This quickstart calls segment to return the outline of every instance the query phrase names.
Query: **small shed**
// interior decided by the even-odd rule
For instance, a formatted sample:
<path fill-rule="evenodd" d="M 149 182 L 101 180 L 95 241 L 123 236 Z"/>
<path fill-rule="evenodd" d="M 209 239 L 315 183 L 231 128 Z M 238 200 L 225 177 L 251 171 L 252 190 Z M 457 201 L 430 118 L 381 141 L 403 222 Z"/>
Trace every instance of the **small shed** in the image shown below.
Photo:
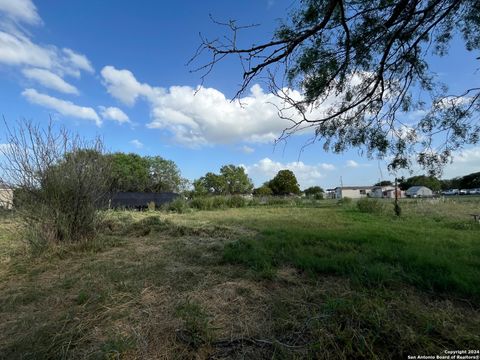
<path fill-rule="evenodd" d="M 154 203 L 156 207 L 158 207 L 164 204 L 172 201 L 181 195 L 171 192 L 154 193 L 140 192 L 118 192 L 111 196 L 109 204 L 111 208 L 128 208 L 143 209 L 147 208 L 149 203 Z"/>
<path fill-rule="evenodd" d="M 432 190 L 424 186 L 413 186 L 408 189 L 407 189 L 405 193 L 407 197 L 431 197 L 434 195 L 433 194 Z"/>
<path fill-rule="evenodd" d="M 14 194 L 13 189 L 4 183 L 0 181 L 0 208 L 8 209 L 12 209 L 13 207 L 13 198 Z"/>

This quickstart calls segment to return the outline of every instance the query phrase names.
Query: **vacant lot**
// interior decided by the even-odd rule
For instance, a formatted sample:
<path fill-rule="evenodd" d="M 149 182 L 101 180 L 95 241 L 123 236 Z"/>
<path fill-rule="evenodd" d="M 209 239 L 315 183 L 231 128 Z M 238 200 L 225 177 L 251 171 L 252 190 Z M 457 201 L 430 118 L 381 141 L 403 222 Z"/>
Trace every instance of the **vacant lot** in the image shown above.
<path fill-rule="evenodd" d="M 480 227 L 470 219 L 470 213 L 480 212 L 478 199 L 467 200 L 429 200 L 404 202 L 402 218 L 394 218 L 391 203 L 380 213 L 361 213 L 355 205 L 321 201 L 300 206 L 263 206 L 211 211 L 196 211 L 183 214 L 120 212 L 106 213 L 95 243 L 59 246 L 33 254 L 24 244 L 14 214 L 3 214 L 0 218 L 0 359 L 85 358 L 159 359 L 163 358 L 234 359 L 349 358 L 405 358 L 409 355 L 436 355 L 446 349 L 480 349 Z"/>

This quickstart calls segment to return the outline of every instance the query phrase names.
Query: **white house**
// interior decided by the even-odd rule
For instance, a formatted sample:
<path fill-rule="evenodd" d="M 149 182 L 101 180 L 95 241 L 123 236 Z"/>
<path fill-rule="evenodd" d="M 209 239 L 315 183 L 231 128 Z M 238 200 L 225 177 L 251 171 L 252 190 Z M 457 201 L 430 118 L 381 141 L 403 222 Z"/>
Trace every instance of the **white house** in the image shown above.
<path fill-rule="evenodd" d="M 414 186 L 407 189 L 405 193 L 407 197 L 431 197 L 434 195 L 433 194 L 432 190 L 424 186 Z"/>
<path fill-rule="evenodd" d="M 344 187 L 339 187 L 335 188 L 335 198 L 340 199 L 346 197 L 354 199 L 363 198 L 369 196 L 373 188 L 374 187 L 368 186 L 348 186 Z"/>
<path fill-rule="evenodd" d="M 13 189 L 9 187 L 5 184 L 1 182 L 0 183 L 0 208 L 8 209 L 12 209 L 13 205 Z"/>

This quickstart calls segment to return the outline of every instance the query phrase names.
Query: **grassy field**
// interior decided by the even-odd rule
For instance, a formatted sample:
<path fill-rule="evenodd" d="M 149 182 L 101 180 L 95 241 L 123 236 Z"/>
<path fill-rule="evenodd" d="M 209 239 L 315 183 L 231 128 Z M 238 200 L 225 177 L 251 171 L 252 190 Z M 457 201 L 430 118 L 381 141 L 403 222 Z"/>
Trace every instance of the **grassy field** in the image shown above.
<path fill-rule="evenodd" d="M 372 359 L 406 358 L 410 355 L 441 355 L 444 350 L 480 349 L 480 225 L 474 223 L 469 214 L 480 212 L 479 199 L 463 199 L 406 201 L 402 203 L 403 217 L 394 217 L 391 203 L 384 204 L 387 210 L 380 214 L 361 213 L 354 203 L 339 205 L 335 202 L 323 201 L 296 206 L 262 206 L 210 211 L 193 211 L 182 214 L 158 212 L 108 212 L 99 230 L 99 237 L 93 243 L 57 246 L 33 255 L 26 246 L 14 214 L 0 215 L 0 359 L 186 359 Z"/>

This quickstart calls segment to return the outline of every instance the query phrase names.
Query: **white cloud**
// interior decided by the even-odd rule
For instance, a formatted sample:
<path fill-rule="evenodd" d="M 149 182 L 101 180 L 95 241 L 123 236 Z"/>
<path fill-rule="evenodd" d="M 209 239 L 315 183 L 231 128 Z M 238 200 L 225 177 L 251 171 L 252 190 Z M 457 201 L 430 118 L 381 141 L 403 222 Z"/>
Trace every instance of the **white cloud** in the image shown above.
<path fill-rule="evenodd" d="M 143 148 L 144 144 L 137 139 L 134 139 L 129 142 L 129 143 L 138 149 L 139 149 Z"/>
<path fill-rule="evenodd" d="M 131 72 L 127 70 L 118 70 L 111 66 L 106 66 L 101 70 L 101 74 L 104 80 L 104 84 L 106 87 L 109 94 L 113 97 L 130 106 L 134 105 L 137 98 L 142 95 L 149 98 L 152 97 L 154 90 L 148 85 L 139 83 Z"/>
<path fill-rule="evenodd" d="M 454 177 L 466 175 L 471 173 L 480 171 L 480 146 L 476 146 L 458 152 L 453 154 L 453 162 L 445 167 L 442 178 L 449 179 Z"/>
<path fill-rule="evenodd" d="M 356 161 L 352 160 L 347 160 L 346 165 L 344 166 L 352 168 L 356 168 L 360 166 Z"/>
<path fill-rule="evenodd" d="M 129 123 L 130 121 L 128 116 L 120 109 L 116 107 L 106 107 L 100 106 L 100 112 L 103 119 L 106 119 L 116 121 L 119 123 Z"/>
<path fill-rule="evenodd" d="M 68 101 L 60 99 L 44 94 L 38 92 L 34 89 L 27 89 L 22 92 L 22 94 L 29 102 L 54 110 L 63 115 L 72 117 L 77 118 L 95 121 L 96 125 L 99 126 L 101 125 L 101 119 L 93 108 L 80 106 Z"/>
<path fill-rule="evenodd" d="M 31 41 L 29 37 L 22 33 L 17 31 L 5 32 L 7 31 L 0 31 L 0 64 L 23 67 L 25 66 L 36 67 L 46 69 L 51 71 L 62 77 L 68 75 L 76 77 L 80 77 L 81 71 L 94 72 L 93 68 L 87 58 L 68 49 L 59 50 L 58 48 L 52 45 L 40 46 Z"/>
<path fill-rule="evenodd" d="M 280 170 L 288 169 L 293 171 L 301 187 L 304 188 L 310 186 L 319 185 L 321 180 L 325 177 L 324 170 L 326 171 L 336 169 L 332 164 L 327 164 L 323 163 L 311 165 L 306 164 L 301 161 L 287 163 L 275 162 L 269 158 L 265 158 L 252 165 L 242 165 L 246 170 L 249 175 L 254 181 L 258 185 L 273 178 Z"/>
<path fill-rule="evenodd" d="M 27 68 L 22 70 L 23 75 L 28 78 L 36 81 L 42 85 L 48 88 L 61 92 L 69 94 L 77 94 L 79 93 L 76 87 L 68 83 L 59 76 L 53 73 L 48 70 L 37 68 Z"/>
<path fill-rule="evenodd" d="M 35 6 L 31 0 L 0 0 L 0 13 L 2 13 L 7 17 L 14 21 L 27 23 L 30 24 L 40 24 L 41 20 L 38 14 Z"/>
<path fill-rule="evenodd" d="M 71 66 L 73 68 L 85 71 L 91 73 L 95 72 L 94 71 L 93 67 L 88 59 L 85 55 L 77 53 L 70 49 L 66 48 L 65 48 L 61 50 L 65 56 L 65 62 Z"/>
<path fill-rule="evenodd" d="M 250 154 L 254 152 L 256 150 L 253 148 L 245 145 L 243 146 L 242 146 L 240 150 L 246 154 Z"/>
<path fill-rule="evenodd" d="M 38 14 L 35 6 L 31 0 L 0 0 L 0 64 L 15 68 L 20 68 L 24 76 L 39 83 L 44 86 L 67 94 L 78 94 L 78 90 L 63 79 L 66 75 L 79 78 L 82 72 L 94 73 L 94 69 L 86 56 L 67 48 L 61 49 L 53 45 L 40 45 L 34 42 L 30 33 L 25 29 L 24 25 L 41 25 L 41 19 Z"/>
<path fill-rule="evenodd" d="M 53 68 L 54 51 L 37 45 L 31 42 L 29 38 L 20 34 L 11 34 L 6 32 L 0 31 L 0 63 L 8 65 L 28 65 L 38 67 L 46 68 L 48 69 Z"/>
<path fill-rule="evenodd" d="M 142 98 L 149 103 L 151 110 L 151 121 L 147 126 L 152 129 L 161 129 L 171 131 L 176 142 L 189 146 L 198 146 L 233 143 L 242 141 L 249 142 L 271 142 L 279 136 L 282 130 L 292 123 L 280 118 L 276 108 L 272 103 L 279 105 L 279 100 L 274 94 L 265 94 L 259 85 L 254 85 L 251 89 L 250 94 L 237 101 L 232 101 L 219 91 L 212 88 L 194 88 L 187 86 L 173 86 L 168 89 L 157 87 L 153 87 L 148 84 L 139 82 L 129 70 L 119 70 L 111 66 L 107 66 L 102 69 L 101 73 L 108 92 L 113 97 L 130 106 L 134 105 L 138 98 Z M 291 96 L 300 96 L 294 91 Z"/>

